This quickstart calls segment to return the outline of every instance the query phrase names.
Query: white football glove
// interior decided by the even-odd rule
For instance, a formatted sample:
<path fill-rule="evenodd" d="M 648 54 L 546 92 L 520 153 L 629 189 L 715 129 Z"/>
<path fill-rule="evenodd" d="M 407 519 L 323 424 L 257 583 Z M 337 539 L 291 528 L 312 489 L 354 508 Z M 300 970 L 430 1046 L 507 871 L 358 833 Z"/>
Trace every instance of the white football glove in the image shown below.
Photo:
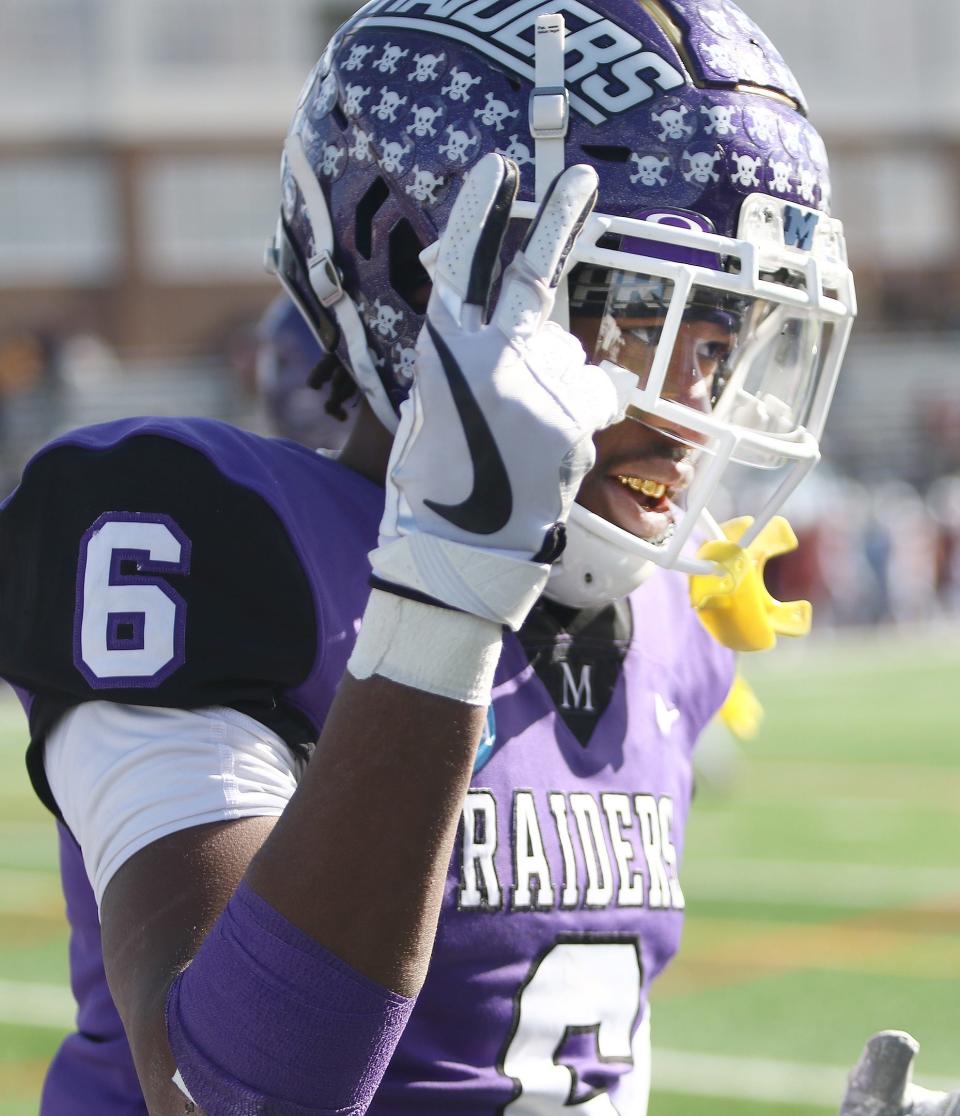
<path fill-rule="evenodd" d="M 848 1086 L 840 1111 L 840 1116 L 960 1116 L 960 1090 L 949 1093 L 930 1090 L 911 1083 L 912 1064 L 920 1045 L 912 1036 L 903 1031 L 882 1031 L 869 1039 L 860 1058 L 849 1077 Z"/>
<path fill-rule="evenodd" d="M 596 199 L 597 174 L 585 165 L 572 166 L 557 178 L 518 252 L 504 274 L 497 305 L 487 320 L 486 307 L 519 176 L 514 162 L 490 153 L 466 177 L 439 245 L 426 323 L 418 339 L 413 388 L 400 410 L 400 422 L 388 468 L 386 506 L 380 529 L 380 546 L 371 554 L 375 587 L 445 605 L 517 629 L 542 590 L 551 564 L 563 549 L 564 524 L 582 479 L 595 460 L 592 433 L 622 417 L 617 391 L 607 374 L 588 364 L 580 342 L 549 320 L 563 266 Z"/>

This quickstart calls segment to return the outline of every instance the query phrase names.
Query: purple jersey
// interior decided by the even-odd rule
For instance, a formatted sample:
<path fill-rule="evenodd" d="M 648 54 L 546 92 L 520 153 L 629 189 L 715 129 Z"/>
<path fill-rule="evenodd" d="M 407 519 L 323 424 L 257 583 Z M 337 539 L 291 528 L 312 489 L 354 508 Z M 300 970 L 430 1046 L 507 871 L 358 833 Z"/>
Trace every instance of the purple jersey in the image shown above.
<path fill-rule="evenodd" d="M 691 754 L 696 737 L 722 702 L 732 679 L 732 657 L 709 639 L 688 605 L 685 577 L 659 571 L 614 613 L 628 622 L 607 639 L 564 620 L 533 654 L 530 638 L 506 635 L 485 734 L 451 864 L 429 977 L 370 1111 L 378 1116 L 405 1113 L 548 1113 L 596 1096 L 602 1112 L 635 1112 L 646 1084 L 639 1036 L 651 982 L 677 949 L 685 904 L 678 871 L 691 789 Z M 0 666 L 19 689 L 29 692 L 34 782 L 53 808 L 38 759 L 44 732 L 58 712 L 81 700 L 103 699 L 173 705 L 230 704 L 271 724 L 295 749 L 306 749 L 323 722 L 346 663 L 368 595 L 368 552 L 375 544 L 383 490 L 323 456 L 207 421 L 131 420 L 72 434 L 39 455 L 2 513 L 28 539 L 31 516 L 51 515 L 51 499 L 61 499 L 66 524 L 58 540 L 70 618 L 52 619 L 47 631 L 63 631 L 66 647 L 7 652 Z M 44 1112 L 108 1115 L 143 1110 L 129 1055 L 103 976 L 96 908 L 76 845 L 64 830 L 62 868 L 71 929 L 71 966 L 80 1032 L 66 1040 L 47 1077 Z M 135 609 L 108 615 L 97 639 L 83 632 L 85 564 L 103 562 L 112 584 L 148 584 L 164 592 L 171 639 L 153 651 Z M 260 532 L 245 597 L 204 573 L 204 549 L 244 555 L 244 533 Z M 111 486 L 118 469 L 129 477 L 140 457 L 153 454 L 143 499 Z M 233 622 L 236 664 L 218 674 L 203 657 Z M 132 544 L 131 524 L 146 525 L 168 550 L 146 555 Z M 107 552 L 92 551 L 92 524 L 115 524 Z M 251 607 L 246 629 L 230 616 Z M 264 592 L 277 620 L 256 600 Z M 217 509 L 215 531 L 203 509 Z M 0 550 L 0 568 L 15 563 Z M 139 565 L 123 565 L 137 551 Z"/>

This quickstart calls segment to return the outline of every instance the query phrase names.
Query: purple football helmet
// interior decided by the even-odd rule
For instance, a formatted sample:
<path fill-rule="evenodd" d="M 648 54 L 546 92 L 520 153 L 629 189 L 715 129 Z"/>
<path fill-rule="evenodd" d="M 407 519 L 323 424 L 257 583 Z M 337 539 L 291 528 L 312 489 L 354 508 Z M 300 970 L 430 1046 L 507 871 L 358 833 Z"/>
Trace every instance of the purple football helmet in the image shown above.
<path fill-rule="evenodd" d="M 841 227 L 829 214 L 830 193 L 825 146 L 809 122 L 799 85 L 766 35 L 730 0 L 562 0 L 558 3 L 475 0 L 373 0 L 338 30 L 305 85 L 284 151 L 282 211 L 272 251 L 273 265 L 324 347 L 346 365 L 378 416 L 391 429 L 409 386 L 429 288 L 430 248 L 443 228 L 464 173 L 486 152 L 499 151 L 520 165 L 516 236 L 506 238 L 506 257 L 556 172 L 573 163 L 590 163 L 600 176 L 598 205 L 569 261 L 568 282 L 554 317 L 566 325 L 570 311 L 597 319 L 595 363 L 624 361 L 618 341 L 641 320 L 654 357 L 640 369 L 628 414 L 675 437 L 697 461 L 694 481 L 684 493 L 668 493 L 671 527 L 661 539 L 639 539 L 578 506 L 571 518 L 571 550 L 557 566 L 558 595 L 576 605 L 611 599 L 638 582 L 648 561 L 701 573 L 714 568 L 690 555 L 690 543 L 711 523 L 706 503 L 733 464 L 776 476 L 743 543 L 749 543 L 813 464 L 856 306 Z M 685 322 L 710 316 L 725 324 L 732 338 L 725 374 L 697 406 L 679 398 L 669 379 Z"/>

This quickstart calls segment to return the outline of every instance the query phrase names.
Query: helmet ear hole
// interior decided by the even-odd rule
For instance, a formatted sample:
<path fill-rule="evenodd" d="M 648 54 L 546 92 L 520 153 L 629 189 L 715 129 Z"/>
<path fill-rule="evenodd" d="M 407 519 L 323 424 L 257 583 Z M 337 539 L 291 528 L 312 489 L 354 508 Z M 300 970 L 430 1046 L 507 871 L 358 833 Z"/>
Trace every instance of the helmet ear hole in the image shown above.
<path fill-rule="evenodd" d="M 417 315 L 425 314 L 431 288 L 431 281 L 419 258 L 420 253 L 424 248 L 407 218 L 402 218 L 389 233 L 389 265 L 390 283 L 396 292 Z"/>
<path fill-rule="evenodd" d="M 378 177 L 366 191 L 357 206 L 355 218 L 355 243 L 357 252 L 368 261 L 372 254 L 373 224 L 375 216 L 389 196 L 389 189 L 383 178 Z"/>
<path fill-rule="evenodd" d="M 583 144 L 581 149 L 585 155 L 595 160 L 604 162 L 625 164 L 630 161 L 631 151 L 629 147 L 614 145 L 593 145 Z"/>

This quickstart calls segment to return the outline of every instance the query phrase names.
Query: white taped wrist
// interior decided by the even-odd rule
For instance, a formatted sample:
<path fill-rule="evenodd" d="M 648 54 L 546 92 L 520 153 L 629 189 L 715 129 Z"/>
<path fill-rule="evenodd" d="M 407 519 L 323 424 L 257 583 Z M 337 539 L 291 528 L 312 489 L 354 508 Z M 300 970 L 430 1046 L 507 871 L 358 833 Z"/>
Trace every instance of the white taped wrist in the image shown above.
<path fill-rule="evenodd" d="M 393 539 L 370 553 L 374 573 L 383 580 L 407 587 L 478 617 L 518 630 L 543 590 L 550 572 L 550 566 L 488 550 L 472 547 L 436 536 L 414 533 Z"/>
<path fill-rule="evenodd" d="M 469 704 L 485 707 L 490 704 L 493 679 L 502 646 L 501 625 L 470 614 L 456 612 L 373 588 L 370 595 L 353 652 L 347 664 L 348 671 L 356 679 L 363 680 L 375 674 L 405 685 Z"/>

